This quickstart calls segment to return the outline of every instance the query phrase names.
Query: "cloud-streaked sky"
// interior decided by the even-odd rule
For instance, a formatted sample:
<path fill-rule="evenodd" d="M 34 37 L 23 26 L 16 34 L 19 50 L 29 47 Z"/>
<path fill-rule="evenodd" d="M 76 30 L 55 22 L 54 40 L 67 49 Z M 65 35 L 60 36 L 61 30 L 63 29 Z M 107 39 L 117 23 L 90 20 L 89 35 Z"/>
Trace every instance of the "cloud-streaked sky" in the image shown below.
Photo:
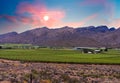
<path fill-rule="evenodd" d="M 93 26 L 106 25 L 109 27 L 114 27 L 119 28 L 120 26 L 120 0 L 0 0 L 0 33 L 4 33 L 13 31 L 22 32 L 26 30 L 32 29 L 40 27 L 46 26 L 50 28 L 57 28 L 61 27 L 68 26 L 76 28 L 76 27 Z"/>

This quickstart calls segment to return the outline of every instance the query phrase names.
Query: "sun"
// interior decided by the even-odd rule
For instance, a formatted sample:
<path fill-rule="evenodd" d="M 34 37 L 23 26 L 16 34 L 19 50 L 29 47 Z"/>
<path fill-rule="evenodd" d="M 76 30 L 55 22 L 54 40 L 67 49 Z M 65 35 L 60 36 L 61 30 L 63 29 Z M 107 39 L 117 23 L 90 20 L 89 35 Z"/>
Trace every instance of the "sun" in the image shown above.
<path fill-rule="evenodd" d="M 47 15 L 42 18 L 46 21 L 50 20 L 49 19 L 49 15 L 48 17 Z"/>

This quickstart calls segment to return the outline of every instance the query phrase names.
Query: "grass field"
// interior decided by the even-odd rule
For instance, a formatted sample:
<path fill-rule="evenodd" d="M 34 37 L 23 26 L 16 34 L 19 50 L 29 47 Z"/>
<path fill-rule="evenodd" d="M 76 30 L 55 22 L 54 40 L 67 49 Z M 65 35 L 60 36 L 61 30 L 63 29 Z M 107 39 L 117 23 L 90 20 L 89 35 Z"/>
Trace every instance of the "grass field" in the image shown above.
<path fill-rule="evenodd" d="M 120 64 L 120 50 L 110 50 L 107 52 L 102 53 L 98 54 L 82 54 L 78 51 L 74 50 L 64 50 L 66 49 L 61 50 L 57 50 L 45 48 L 41 49 L 30 49 L 32 50 L 28 49 L 1 49 L 0 52 L 0 58 L 5 59 L 18 60 L 23 61 L 27 61 L 42 62 L 59 62 L 63 63 L 61 62 L 68 63 L 81 63 L 96 64 Z"/>

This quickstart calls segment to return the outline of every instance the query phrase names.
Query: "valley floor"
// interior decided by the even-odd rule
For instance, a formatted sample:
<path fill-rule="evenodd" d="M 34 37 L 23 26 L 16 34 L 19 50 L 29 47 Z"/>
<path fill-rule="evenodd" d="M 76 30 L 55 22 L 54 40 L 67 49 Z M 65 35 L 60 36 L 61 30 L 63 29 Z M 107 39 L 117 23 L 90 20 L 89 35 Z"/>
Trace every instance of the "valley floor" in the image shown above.
<path fill-rule="evenodd" d="M 68 64 L 46 63 L 41 63 L 25 62 L 15 61 L 0 59 L 0 83 L 31 83 L 30 81 L 32 81 L 32 83 L 118 83 L 120 82 L 120 65 L 98 65 L 90 64 L 92 65 L 84 64 Z"/>

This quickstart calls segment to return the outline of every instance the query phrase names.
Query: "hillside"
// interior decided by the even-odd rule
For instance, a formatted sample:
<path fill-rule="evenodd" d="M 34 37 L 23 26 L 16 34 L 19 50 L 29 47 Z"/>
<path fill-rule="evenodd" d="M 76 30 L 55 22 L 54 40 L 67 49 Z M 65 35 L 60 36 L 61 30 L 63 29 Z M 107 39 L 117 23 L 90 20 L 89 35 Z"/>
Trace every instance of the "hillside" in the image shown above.
<path fill-rule="evenodd" d="M 101 26 L 93 27 L 95 26 L 84 27 L 74 28 L 66 26 L 65 27 L 54 29 L 50 29 L 46 27 L 33 29 L 34 30 L 29 30 L 18 34 L 17 32 L 13 32 L 0 35 L 0 43 L 16 43 L 31 44 L 43 46 L 60 46 L 65 47 L 82 46 L 99 47 L 99 46 L 112 47 L 120 47 L 120 29 L 110 28 L 110 29 L 106 26 Z"/>

